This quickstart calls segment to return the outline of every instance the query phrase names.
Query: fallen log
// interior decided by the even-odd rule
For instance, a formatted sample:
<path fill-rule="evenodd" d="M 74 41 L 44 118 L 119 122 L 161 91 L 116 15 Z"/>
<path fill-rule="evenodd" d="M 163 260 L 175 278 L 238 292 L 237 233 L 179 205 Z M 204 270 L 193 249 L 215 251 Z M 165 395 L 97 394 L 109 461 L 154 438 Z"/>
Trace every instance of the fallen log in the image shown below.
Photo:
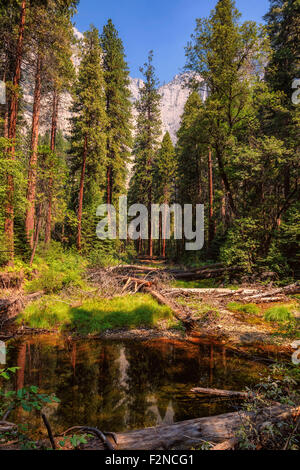
<path fill-rule="evenodd" d="M 169 289 L 164 289 L 163 293 L 169 294 L 173 294 L 178 295 L 176 294 L 191 295 L 195 295 L 195 294 L 199 295 L 214 294 L 218 294 L 218 297 L 222 295 L 230 295 L 233 291 L 229 289 L 223 288 L 167 288 Z"/>
<path fill-rule="evenodd" d="M 13 423 L 8 422 L 4 420 L 2 421 L 0 421 L 0 433 L 4 433 L 11 432 L 15 430 L 17 430 L 17 425 Z"/>
<path fill-rule="evenodd" d="M 285 300 L 285 297 L 283 296 L 279 297 L 279 296 L 275 297 L 265 297 L 257 298 L 249 297 L 243 298 L 243 301 L 246 302 L 258 301 L 260 303 L 269 303 L 280 302 Z"/>
<path fill-rule="evenodd" d="M 300 283 L 296 283 L 291 285 L 276 289 L 272 289 L 266 290 L 262 292 L 258 292 L 257 294 L 248 296 L 245 300 L 253 300 L 266 301 L 267 298 L 277 298 L 281 295 L 282 296 L 298 294 L 300 293 Z M 281 297 L 280 300 L 282 300 Z"/>
<path fill-rule="evenodd" d="M 236 398 L 245 399 L 249 398 L 249 396 L 248 392 L 242 392 L 236 391 L 224 390 L 205 388 L 195 388 L 191 389 L 192 393 L 204 395 L 215 396 L 230 398 Z"/>
<path fill-rule="evenodd" d="M 41 297 L 44 293 L 43 291 L 35 293 L 24 296 L 18 296 L 12 300 L 8 299 L 0 299 L 0 331 L 3 325 L 3 324 L 17 317 L 19 313 L 23 310 L 28 303 Z"/>
<path fill-rule="evenodd" d="M 158 267 L 150 267 L 138 265 L 117 265 L 119 266 L 114 266 L 109 268 L 109 271 L 134 271 L 138 272 L 145 273 L 156 271 L 164 271 L 162 268 Z"/>
<path fill-rule="evenodd" d="M 299 413 L 300 407 L 296 408 L 291 408 L 286 405 L 277 405 L 271 407 L 265 408 L 257 412 L 234 412 L 211 417 L 198 418 L 169 425 L 162 425 L 155 427 L 139 430 L 120 433 L 116 434 L 117 445 L 111 441 L 116 450 L 151 450 L 170 449 L 174 448 L 179 449 L 187 449 L 199 445 L 204 441 L 212 443 L 222 443 L 230 439 L 234 439 L 237 431 L 250 419 L 253 421 L 255 427 L 259 430 L 261 426 L 266 422 L 274 423 L 283 421 L 295 416 Z M 96 439 L 83 446 L 85 450 L 104 450 L 104 446 Z"/>
<path fill-rule="evenodd" d="M 150 287 L 143 287 L 142 289 L 143 291 L 148 293 L 155 299 L 156 299 L 159 304 L 164 305 L 170 308 L 176 318 L 184 323 L 188 328 L 192 328 L 195 323 L 195 322 L 191 317 L 191 315 L 185 313 L 171 302 L 170 300 L 152 288 Z"/>
<path fill-rule="evenodd" d="M 199 280 L 213 278 L 221 277 L 222 275 L 237 272 L 241 269 L 237 267 L 231 267 L 231 268 L 209 269 L 199 270 L 192 272 L 173 273 L 173 277 L 178 280 L 194 281 Z"/>

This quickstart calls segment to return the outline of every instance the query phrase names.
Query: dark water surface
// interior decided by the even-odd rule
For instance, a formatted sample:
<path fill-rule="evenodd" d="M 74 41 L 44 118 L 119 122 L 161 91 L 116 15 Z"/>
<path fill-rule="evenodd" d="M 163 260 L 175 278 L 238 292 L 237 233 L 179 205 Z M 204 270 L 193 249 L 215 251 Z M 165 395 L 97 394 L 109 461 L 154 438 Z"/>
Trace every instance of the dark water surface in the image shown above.
<path fill-rule="evenodd" d="M 8 365 L 20 367 L 10 386 L 16 389 L 35 384 L 45 393 L 54 393 L 62 401 L 58 404 L 51 404 L 47 406 L 46 414 L 57 432 L 75 425 L 84 425 L 95 426 L 106 431 L 121 431 L 171 423 L 203 416 L 213 415 L 234 410 L 234 404 L 220 399 L 196 398 L 190 393 L 190 389 L 196 386 L 237 390 L 256 384 L 266 367 L 256 362 L 251 362 L 228 351 L 222 345 L 218 346 L 197 341 L 192 343 L 176 340 L 156 339 L 144 341 L 122 340 L 87 340 L 74 342 L 55 335 L 8 342 Z M 19 412 L 25 421 L 27 416 Z"/>

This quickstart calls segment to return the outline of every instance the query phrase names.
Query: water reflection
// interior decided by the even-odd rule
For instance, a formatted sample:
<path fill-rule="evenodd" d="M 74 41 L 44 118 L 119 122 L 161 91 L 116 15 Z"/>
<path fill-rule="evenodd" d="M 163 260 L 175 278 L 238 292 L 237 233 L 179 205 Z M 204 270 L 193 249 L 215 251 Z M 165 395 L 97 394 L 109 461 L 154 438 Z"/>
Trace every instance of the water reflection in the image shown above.
<path fill-rule="evenodd" d="M 259 375 L 266 367 L 235 356 L 224 347 L 211 344 L 193 344 L 180 341 L 155 339 L 146 342 L 122 341 L 74 341 L 53 336 L 35 338 L 21 342 L 13 341 L 8 345 L 8 366 L 19 366 L 13 386 L 17 389 L 30 385 L 38 385 L 43 392 L 54 392 L 60 399 L 62 403 L 49 405 L 47 412 L 56 430 L 65 429 L 70 426 L 87 424 L 106 430 L 117 431 L 140 428 L 216 414 L 232 410 L 235 405 L 221 400 L 196 398 L 190 394 L 190 389 L 196 386 L 234 389 L 239 390 L 256 383 Z"/>

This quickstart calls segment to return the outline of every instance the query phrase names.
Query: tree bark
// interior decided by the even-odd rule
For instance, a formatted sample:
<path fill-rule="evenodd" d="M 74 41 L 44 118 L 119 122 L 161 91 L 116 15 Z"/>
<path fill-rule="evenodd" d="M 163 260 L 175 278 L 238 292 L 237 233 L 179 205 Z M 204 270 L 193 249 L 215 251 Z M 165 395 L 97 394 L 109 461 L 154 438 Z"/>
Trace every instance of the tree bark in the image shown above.
<path fill-rule="evenodd" d="M 29 165 L 27 195 L 28 209 L 27 207 L 25 225 L 26 236 L 31 248 L 33 248 L 34 229 L 35 219 L 35 199 L 36 195 L 37 173 L 38 148 L 39 126 L 40 109 L 41 99 L 41 60 L 38 56 L 36 67 L 35 85 L 34 98 L 32 124 L 31 151 Z"/>
<path fill-rule="evenodd" d="M 86 167 L 86 163 L 88 147 L 87 135 L 85 136 L 84 145 L 83 157 L 82 164 L 81 175 L 80 184 L 79 195 L 78 216 L 77 241 L 77 247 L 78 251 L 81 251 L 81 241 L 82 219 L 83 200 L 84 188 L 84 184 Z"/>
<path fill-rule="evenodd" d="M 15 160 L 15 145 L 19 96 L 19 89 L 18 91 L 21 75 L 21 67 L 23 52 L 24 33 L 26 16 L 26 0 L 23 0 L 21 6 L 21 14 L 20 18 L 18 39 L 16 51 L 16 62 L 13 80 L 13 92 L 11 97 L 8 136 L 10 140 L 10 147 L 8 150 L 8 156 L 11 160 Z M 7 180 L 7 190 L 6 213 L 5 227 L 4 227 L 7 244 L 10 255 L 10 263 L 13 263 L 14 255 L 14 176 L 8 173 Z"/>
<path fill-rule="evenodd" d="M 48 191 L 48 204 L 46 217 L 45 238 L 45 246 L 49 245 L 51 238 L 52 214 L 53 185 L 53 168 L 51 168 L 50 171 L 51 172 L 49 180 Z M 57 90 L 54 90 L 53 95 L 52 117 L 51 134 L 50 148 L 52 153 L 56 152 L 55 151 L 56 137 L 57 129 L 58 107 L 59 99 Z"/>
<path fill-rule="evenodd" d="M 42 220 L 40 210 L 38 210 L 37 219 L 37 221 L 35 233 L 33 244 L 31 257 L 30 260 L 30 266 L 32 266 L 34 259 L 38 243 L 41 225 Z"/>
<path fill-rule="evenodd" d="M 163 221 L 163 225 L 162 242 L 162 257 L 165 258 L 166 256 L 166 228 L 167 216 L 167 212 L 166 208 L 164 208 Z M 168 202 L 165 196 L 164 204 L 167 204 Z"/>

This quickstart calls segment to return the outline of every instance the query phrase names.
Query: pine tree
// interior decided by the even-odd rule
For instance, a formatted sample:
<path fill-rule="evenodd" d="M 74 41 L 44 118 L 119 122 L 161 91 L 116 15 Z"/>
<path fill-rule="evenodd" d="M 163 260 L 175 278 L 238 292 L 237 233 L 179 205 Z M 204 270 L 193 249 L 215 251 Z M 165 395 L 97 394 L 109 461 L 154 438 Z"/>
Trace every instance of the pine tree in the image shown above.
<path fill-rule="evenodd" d="M 230 157 L 230 150 L 234 141 L 244 133 L 245 138 L 253 126 L 254 115 L 250 105 L 251 103 L 250 72 L 254 72 L 254 65 L 259 56 L 258 50 L 259 46 L 257 27 L 254 22 L 239 23 L 240 15 L 235 7 L 235 3 L 231 0 L 219 0 L 215 8 L 208 19 L 198 19 L 195 34 L 186 50 L 188 60 L 187 69 L 191 69 L 201 75 L 209 89 L 209 97 L 206 104 L 207 123 L 209 127 L 211 148 L 218 162 L 219 172 L 228 198 L 232 213 L 238 216 L 238 208 L 235 199 L 235 191 L 231 180 Z"/>
<path fill-rule="evenodd" d="M 144 204 L 148 207 L 149 221 L 148 227 L 149 231 L 148 238 L 148 253 L 151 258 L 153 254 L 153 245 L 150 220 L 151 212 L 151 205 L 153 201 L 153 174 L 155 159 L 158 148 L 161 131 L 160 111 L 159 107 L 160 101 L 160 96 L 157 90 L 157 81 L 153 64 L 153 52 L 150 50 L 147 63 L 140 69 L 145 78 L 143 86 L 140 91 L 140 97 L 136 105 L 138 115 L 136 129 L 136 135 L 133 152 L 135 158 L 134 173 L 131 182 L 131 186 L 130 190 L 132 202 Z"/>
<path fill-rule="evenodd" d="M 89 31 L 85 33 L 82 48 L 82 57 L 77 81 L 74 87 L 74 96 L 71 145 L 72 167 L 72 172 L 78 197 L 78 202 L 75 206 L 77 213 L 77 249 L 81 250 L 83 241 L 86 247 L 95 238 L 96 230 L 95 219 L 97 206 L 102 202 L 105 178 L 104 174 L 107 163 L 106 157 L 107 151 L 106 133 L 107 125 L 104 81 L 102 65 L 102 50 L 100 45 L 99 32 L 94 26 Z M 79 179 L 79 188 L 76 183 Z"/>
<path fill-rule="evenodd" d="M 155 197 L 155 202 L 162 204 L 170 204 L 171 200 L 174 195 L 174 186 L 176 170 L 176 166 L 175 151 L 169 132 L 166 132 L 163 138 L 160 148 L 157 153 L 157 156 L 155 160 L 154 179 Z M 165 230 L 166 224 L 166 211 L 164 211 L 162 215 L 163 219 L 163 225 L 164 229 L 162 232 L 162 256 L 166 257 L 166 234 Z"/>
<path fill-rule="evenodd" d="M 290 98 L 291 94 L 291 86 L 294 79 L 298 78 L 300 65 L 300 43 L 299 39 L 300 33 L 300 5 L 298 0 L 270 0 L 270 10 L 264 17 L 267 24 L 268 33 L 272 50 L 272 56 L 267 68 L 266 78 L 275 90 L 279 91 L 284 93 L 287 105 L 291 108 L 293 103 Z"/>
<path fill-rule="evenodd" d="M 73 81 L 74 69 L 71 59 L 72 55 L 72 50 L 71 46 L 74 39 L 73 28 L 71 21 L 72 16 L 76 10 L 77 0 L 68 0 L 64 2 L 61 0 L 53 0 L 54 4 L 54 9 L 51 16 L 54 21 L 54 34 L 55 40 L 52 46 L 52 55 L 47 67 L 48 73 L 48 79 L 50 83 L 51 105 L 52 110 L 51 117 L 50 150 L 54 156 L 56 148 L 56 139 L 58 128 L 58 119 L 60 100 L 62 92 L 70 90 L 71 85 Z M 48 246 L 51 239 L 53 203 L 53 191 L 54 173 L 50 175 L 48 187 L 48 202 L 46 212 L 45 235 L 45 245 Z"/>
<path fill-rule="evenodd" d="M 66 75 L 63 71 L 59 63 L 58 55 L 66 54 L 65 62 L 70 62 L 72 34 L 70 20 L 76 2 L 72 1 L 65 2 L 62 6 L 60 1 L 52 0 L 48 0 L 47 4 L 39 3 L 30 9 L 30 13 L 28 22 L 27 47 L 28 50 L 27 59 L 28 64 L 32 64 L 34 79 L 34 93 L 30 152 L 29 161 L 27 195 L 28 206 L 26 211 L 25 228 L 27 239 L 32 249 L 33 241 L 35 218 L 35 199 L 37 180 L 37 166 L 38 150 L 39 124 L 41 105 L 41 101 L 47 90 L 49 83 L 53 81 L 52 78 L 55 71 L 63 78 L 61 75 L 68 81 Z M 28 66 L 27 73 L 31 72 Z M 51 77 L 49 77 L 49 69 L 50 71 Z"/>
<path fill-rule="evenodd" d="M 297 166 L 297 152 L 298 142 L 300 138 L 300 114 L 299 107 L 294 105 L 291 98 L 292 92 L 292 85 L 295 78 L 298 78 L 300 67 L 300 5 L 298 1 L 291 0 L 287 1 L 279 0 L 271 0 L 270 10 L 265 17 L 268 27 L 268 35 L 270 40 L 271 50 L 271 55 L 266 72 L 266 80 L 271 90 L 280 95 L 280 106 L 270 112 L 269 117 L 263 125 L 266 132 L 270 134 L 276 134 L 276 136 L 284 141 L 287 151 L 285 156 L 286 160 L 286 165 L 283 173 L 284 179 L 284 197 L 288 198 L 292 190 L 295 173 L 291 172 L 292 168 Z"/>
<path fill-rule="evenodd" d="M 127 165 L 130 157 L 130 147 L 132 146 L 130 120 L 131 122 L 131 107 L 129 85 L 129 73 L 127 64 L 125 61 L 124 49 L 122 41 L 119 37 L 116 29 L 111 20 L 109 19 L 103 30 L 101 37 L 101 44 L 103 52 L 103 64 L 105 85 L 107 124 L 107 168 L 106 172 L 107 178 L 106 198 L 108 204 L 116 203 L 118 196 L 124 194 L 126 190 Z"/>
<path fill-rule="evenodd" d="M 27 4 L 26 0 L 22 0 L 20 11 L 20 17 L 18 29 L 18 36 L 15 48 L 15 61 L 13 71 L 12 90 L 10 98 L 8 118 L 8 136 L 9 142 L 8 157 L 13 163 L 15 160 L 16 141 L 17 129 L 17 122 L 19 103 L 19 89 L 21 77 L 21 69 L 23 57 L 24 40 L 24 36 L 26 17 L 26 12 Z M 10 253 L 10 262 L 13 263 L 14 255 L 14 195 L 15 189 L 14 180 L 14 176 L 10 171 L 7 176 L 7 196 L 5 205 L 6 209 L 6 217 L 4 230 L 6 235 L 7 247 Z"/>
<path fill-rule="evenodd" d="M 206 164 L 206 158 L 209 140 L 206 130 L 206 124 L 204 114 L 204 109 L 200 95 L 195 91 L 190 94 L 185 106 L 181 122 L 181 126 L 177 134 L 178 140 L 176 150 L 178 163 L 177 184 L 178 197 L 181 204 L 194 204 L 204 203 L 205 199 L 204 190 L 206 186 L 207 177 Z"/>

